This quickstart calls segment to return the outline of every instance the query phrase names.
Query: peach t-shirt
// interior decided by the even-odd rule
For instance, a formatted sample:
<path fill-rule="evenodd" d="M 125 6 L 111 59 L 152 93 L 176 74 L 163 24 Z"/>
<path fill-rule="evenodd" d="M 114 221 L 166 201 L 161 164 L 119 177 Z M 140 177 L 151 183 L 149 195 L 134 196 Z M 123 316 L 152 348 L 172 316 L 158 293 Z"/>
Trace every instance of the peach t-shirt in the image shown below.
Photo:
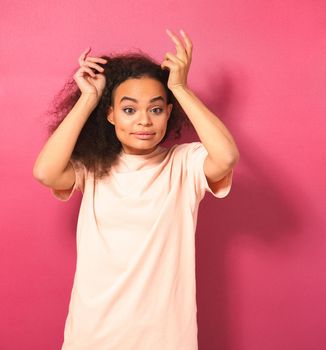
<path fill-rule="evenodd" d="M 203 166 L 207 152 L 201 142 L 192 142 L 173 146 L 169 148 L 159 146 L 151 153 L 144 155 L 131 155 L 121 151 L 118 163 L 111 167 L 111 174 L 98 181 L 94 192 L 93 178 L 84 166 L 78 170 L 72 160 L 76 174 L 76 182 L 71 190 L 51 190 L 55 197 L 66 202 L 78 188 L 83 194 L 78 220 L 76 241 L 77 245 L 77 258 L 75 275 L 65 327 L 62 350 L 197 350 L 197 319 L 195 267 L 195 233 L 197 220 L 198 206 L 207 191 L 219 198 L 226 197 L 231 188 L 233 169 L 223 180 L 224 186 L 215 192 L 208 186 Z"/>

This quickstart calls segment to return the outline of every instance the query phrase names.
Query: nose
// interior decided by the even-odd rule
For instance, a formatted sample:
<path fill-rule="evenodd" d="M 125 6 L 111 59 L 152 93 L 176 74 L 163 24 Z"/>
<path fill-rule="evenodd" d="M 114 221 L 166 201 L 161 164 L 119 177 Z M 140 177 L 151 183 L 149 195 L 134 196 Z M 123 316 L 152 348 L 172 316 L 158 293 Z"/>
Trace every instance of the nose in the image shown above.
<path fill-rule="evenodd" d="M 152 125 L 152 122 L 150 116 L 148 115 L 146 111 L 140 114 L 139 123 L 139 124 L 144 125 Z"/>

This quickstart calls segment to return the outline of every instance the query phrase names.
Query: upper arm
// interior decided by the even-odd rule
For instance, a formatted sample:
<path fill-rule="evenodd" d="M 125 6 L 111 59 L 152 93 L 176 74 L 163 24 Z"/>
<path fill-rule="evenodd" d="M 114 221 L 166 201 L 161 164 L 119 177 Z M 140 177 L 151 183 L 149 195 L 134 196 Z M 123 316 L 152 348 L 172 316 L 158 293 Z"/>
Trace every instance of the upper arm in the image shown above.
<path fill-rule="evenodd" d="M 209 158 L 208 153 L 204 161 L 204 172 L 207 179 L 207 180 L 210 184 L 218 182 L 221 180 L 223 180 L 226 175 L 230 173 L 230 172 L 234 166 L 234 164 L 226 165 L 219 165 L 215 163 Z"/>
<path fill-rule="evenodd" d="M 195 197 L 200 200 L 204 197 L 205 192 L 207 191 L 217 198 L 223 198 L 227 196 L 230 191 L 232 185 L 233 169 L 234 165 L 228 167 L 227 165 L 218 167 L 209 160 L 207 151 L 201 142 L 193 142 L 185 145 L 185 149 L 187 157 L 187 169 L 189 184 L 194 191 Z"/>
<path fill-rule="evenodd" d="M 75 191 L 78 190 L 84 193 L 85 182 L 87 175 L 87 170 L 85 166 L 81 162 L 75 161 L 71 159 L 65 170 L 60 177 L 57 178 L 55 182 L 51 186 L 51 191 L 54 196 L 58 199 L 64 201 L 68 201 L 72 196 Z"/>
<path fill-rule="evenodd" d="M 66 201 L 70 199 L 75 190 L 80 190 L 83 194 L 85 184 L 85 180 L 87 175 L 87 170 L 83 163 L 72 159 L 70 159 L 64 171 L 55 178 L 50 180 L 43 176 L 35 176 L 43 185 L 49 187 L 52 193 L 57 199 L 61 200 Z"/>
<path fill-rule="evenodd" d="M 235 164 L 231 164 L 227 166 L 219 166 L 212 162 L 207 154 L 204 161 L 204 172 L 209 188 L 215 193 L 220 191 L 222 192 L 225 187 L 228 188 L 233 175 L 233 169 Z"/>
<path fill-rule="evenodd" d="M 73 187 L 76 180 L 76 176 L 75 171 L 71 163 L 72 162 L 69 162 L 65 170 L 58 176 L 50 187 L 54 190 L 68 190 L 72 188 Z"/>

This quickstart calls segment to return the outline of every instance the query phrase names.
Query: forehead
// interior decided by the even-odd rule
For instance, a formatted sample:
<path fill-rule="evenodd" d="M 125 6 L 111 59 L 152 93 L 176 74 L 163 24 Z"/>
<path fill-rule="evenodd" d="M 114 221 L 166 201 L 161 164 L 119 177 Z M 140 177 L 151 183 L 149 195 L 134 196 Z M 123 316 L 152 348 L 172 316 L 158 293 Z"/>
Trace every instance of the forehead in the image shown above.
<path fill-rule="evenodd" d="M 166 100 L 166 93 L 163 84 L 159 81 L 155 79 L 146 77 L 143 77 L 139 79 L 132 78 L 125 81 L 118 86 L 115 93 L 115 99 L 116 101 L 123 96 L 127 96 L 132 97 L 136 99 L 141 102 L 148 102 L 152 97 L 160 95 Z"/>

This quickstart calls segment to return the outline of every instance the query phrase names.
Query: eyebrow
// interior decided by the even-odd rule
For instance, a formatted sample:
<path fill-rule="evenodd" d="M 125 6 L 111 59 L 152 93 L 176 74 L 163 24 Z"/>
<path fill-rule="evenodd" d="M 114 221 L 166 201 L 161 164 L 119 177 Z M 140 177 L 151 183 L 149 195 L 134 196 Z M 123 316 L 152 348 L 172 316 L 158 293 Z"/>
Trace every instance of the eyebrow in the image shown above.
<path fill-rule="evenodd" d="M 138 100 L 135 99 L 131 97 L 125 96 L 123 96 L 120 101 L 120 103 L 125 100 L 128 100 L 138 103 Z M 153 98 L 149 101 L 150 103 L 160 100 L 164 102 L 164 98 L 162 96 L 158 96 Z"/>

